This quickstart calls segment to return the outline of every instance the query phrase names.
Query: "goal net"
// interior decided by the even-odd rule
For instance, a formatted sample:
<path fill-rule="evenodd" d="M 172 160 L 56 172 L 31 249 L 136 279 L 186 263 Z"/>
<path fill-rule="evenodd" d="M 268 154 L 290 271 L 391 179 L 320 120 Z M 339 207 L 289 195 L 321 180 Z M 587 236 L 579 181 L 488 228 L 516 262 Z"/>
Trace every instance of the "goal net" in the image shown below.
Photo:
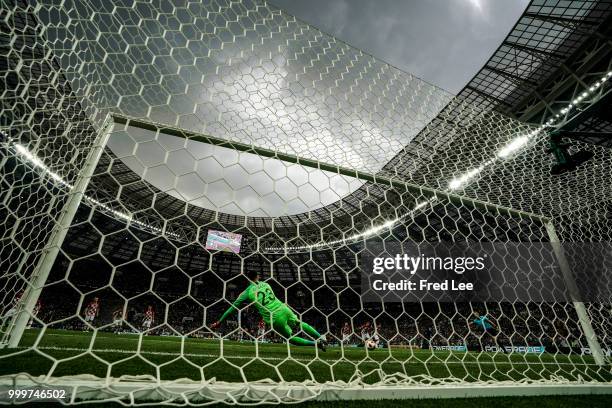
<path fill-rule="evenodd" d="M 292 402 L 315 398 L 354 398 L 378 396 L 441 396 L 450 385 L 486 395 L 497 386 L 553 387 L 610 386 L 611 308 L 610 154 L 597 146 L 590 167 L 556 178 L 549 175 L 551 161 L 545 151 L 548 127 L 528 125 L 470 103 L 373 58 L 261 2 L 60 2 L 9 1 L 2 11 L 2 84 L 0 144 L 0 395 L 5 399 L 9 389 L 64 389 L 66 400 L 95 399 L 133 404 L 147 400 L 182 404 Z M 608 90 L 610 74 L 589 85 Z"/>

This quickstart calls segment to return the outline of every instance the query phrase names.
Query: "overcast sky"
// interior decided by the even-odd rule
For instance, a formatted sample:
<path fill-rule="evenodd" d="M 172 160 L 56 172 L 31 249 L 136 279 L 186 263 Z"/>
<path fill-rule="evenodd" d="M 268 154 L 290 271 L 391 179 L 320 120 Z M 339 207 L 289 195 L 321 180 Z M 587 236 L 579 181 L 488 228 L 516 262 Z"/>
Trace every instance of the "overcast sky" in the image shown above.
<path fill-rule="evenodd" d="M 268 2 L 277 6 L 304 21 L 403 70 L 456 94 L 482 66 L 503 40 L 527 5 L 530 0 L 273 0 Z"/>
<path fill-rule="evenodd" d="M 291 64 L 280 65 L 276 73 L 269 73 L 257 80 L 240 70 L 219 70 L 219 75 L 206 75 L 189 82 L 188 95 L 165 95 L 167 88 L 161 86 L 154 96 L 159 102 L 150 114 L 158 121 L 176 123 L 180 117 L 191 118 L 190 112 L 199 115 L 195 130 L 259 145 L 342 166 L 375 173 L 418 133 L 448 102 L 451 95 L 403 75 L 402 92 L 397 87 L 387 90 L 385 97 L 397 103 L 382 106 L 378 99 L 366 96 L 364 89 L 374 84 L 382 65 L 376 64 L 353 91 L 353 82 L 340 81 L 334 92 L 350 94 L 353 99 L 342 105 L 327 95 L 328 89 L 319 80 L 321 70 L 329 70 L 331 78 L 340 78 L 347 66 L 327 66 L 325 58 L 319 61 L 301 78 L 316 88 L 312 94 L 291 86 L 298 77 L 295 72 L 305 73 L 304 60 L 296 57 Z M 526 6 L 526 0 L 273 0 L 274 4 L 312 25 L 403 70 L 456 94 L 485 62 L 501 42 Z M 262 160 L 254 155 L 199 143 L 187 145 L 182 138 L 150 132 L 139 133 L 131 129 L 128 134 L 116 133 L 107 144 L 130 168 L 161 190 L 195 205 L 236 215 L 277 216 L 302 213 L 331 204 L 359 188 L 361 181 L 285 163 L 275 159 Z M 272 58 L 293 34 L 288 30 L 276 39 L 274 45 L 264 44 L 252 52 L 260 58 Z M 171 84 L 173 60 L 166 65 L 155 62 Z M 121 66 L 121 59 L 112 52 L 109 66 Z M 197 104 L 201 97 L 210 93 L 210 103 Z M 238 37 L 235 44 L 239 48 L 244 40 L 250 46 L 249 38 Z M 214 63 L 200 67 L 205 70 L 216 70 Z M 292 51 L 301 51 L 300 43 L 294 43 Z M 246 64 L 256 64 L 259 58 L 249 58 Z M 191 60 L 180 60 L 181 64 L 191 67 Z M 223 121 L 223 126 L 199 127 L 216 124 Z M 229 95 L 241 95 L 235 101 Z M 186 86 L 184 81 L 176 89 Z"/>

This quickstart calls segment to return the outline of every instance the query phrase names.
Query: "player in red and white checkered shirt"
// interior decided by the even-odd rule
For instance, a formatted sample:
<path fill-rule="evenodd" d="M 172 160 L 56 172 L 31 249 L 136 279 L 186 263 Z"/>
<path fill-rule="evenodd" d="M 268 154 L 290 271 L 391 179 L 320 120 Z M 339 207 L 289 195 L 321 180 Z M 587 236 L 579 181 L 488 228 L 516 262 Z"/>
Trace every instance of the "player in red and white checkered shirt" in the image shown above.
<path fill-rule="evenodd" d="M 148 305 L 144 315 L 143 323 L 142 321 L 142 327 L 145 331 L 151 328 L 152 325 L 155 319 L 155 313 L 154 309 L 152 305 Z"/>
<path fill-rule="evenodd" d="M 92 325 L 99 313 L 100 307 L 99 297 L 94 297 L 92 301 L 86 307 L 83 314 L 85 318 L 85 322 L 91 323 Z M 85 331 L 89 330 L 89 325 L 85 325 Z"/>
<path fill-rule="evenodd" d="M 42 303 L 40 299 L 38 299 L 28 323 L 27 328 L 31 328 L 34 321 L 34 318 L 39 314 L 42 309 Z"/>
<path fill-rule="evenodd" d="M 341 330 L 342 342 L 344 344 L 348 344 L 352 336 L 351 329 L 351 328 L 348 322 L 345 322 Z"/>
<path fill-rule="evenodd" d="M 263 319 L 260 319 L 258 326 L 257 336 L 260 341 L 266 340 L 265 339 L 265 334 L 266 328 L 265 323 Z"/>

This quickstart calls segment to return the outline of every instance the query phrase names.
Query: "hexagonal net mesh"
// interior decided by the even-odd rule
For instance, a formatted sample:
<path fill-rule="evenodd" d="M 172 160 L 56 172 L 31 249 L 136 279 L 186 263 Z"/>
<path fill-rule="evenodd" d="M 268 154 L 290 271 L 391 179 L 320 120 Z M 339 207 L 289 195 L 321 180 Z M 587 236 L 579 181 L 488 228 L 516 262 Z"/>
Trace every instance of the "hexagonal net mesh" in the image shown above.
<path fill-rule="evenodd" d="M 609 260 L 604 243 L 609 240 L 610 156 L 595 148 L 591 173 L 582 169 L 571 175 L 579 186 L 570 191 L 548 174 L 549 160 L 543 154 L 546 131 L 470 104 L 332 38 L 261 2 L 37 2 L 10 1 L 2 11 L 2 100 L 0 262 L 1 313 L 0 386 L 12 383 L 66 388 L 73 399 L 90 398 L 133 404 L 142 399 L 189 404 L 224 402 L 295 402 L 333 391 L 455 384 L 482 387 L 503 383 L 604 383 L 612 381 L 610 367 L 602 364 L 610 340 Z M 464 249 L 485 248 L 497 254 L 477 296 L 431 298 L 424 292 L 398 302 L 368 297 L 362 281 L 367 257 L 441 245 Z M 558 246 L 558 241 L 593 245 Z"/>

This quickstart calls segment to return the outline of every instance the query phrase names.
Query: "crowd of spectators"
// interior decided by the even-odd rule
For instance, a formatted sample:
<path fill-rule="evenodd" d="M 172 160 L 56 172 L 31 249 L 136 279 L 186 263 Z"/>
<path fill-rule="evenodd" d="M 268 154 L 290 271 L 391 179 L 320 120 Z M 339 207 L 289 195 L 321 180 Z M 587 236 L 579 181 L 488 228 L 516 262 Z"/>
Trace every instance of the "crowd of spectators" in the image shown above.
<path fill-rule="evenodd" d="M 587 346 L 574 311 L 570 304 L 558 303 L 498 303 L 484 304 L 462 303 L 428 303 L 404 305 L 357 305 L 343 309 L 340 314 L 327 305 L 313 306 L 304 301 L 305 296 L 298 296 L 292 307 L 310 324 L 326 335 L 330 343 L 351 346 L 362 346 L 364 336 L 376 334 L 380 339 L 380 346 L 430 348 L 449 346 L 464 346 L 469 350 L 483 349 L 489 346 L 543 346 L 549 352 L 579 352 L 580 348 Z M 279 342 L 284 340 L 267 326 L 264 337 L 257 331 L 261 318 L 254 309 L 246 307 L 231 317 L 220 330 L 213 332 L 208 327 L 229 305 L 238 292 L 232 292 L 227 302 L 214 302 L 210 299 L 196 299 L 190 296 L 173 296 L 169 293 L 145 296 L 126 301 L 116 296 L 100 297 L 100 312 L 90 327 L 83 319 L 83 311 L 92 296 L 85 296 L 78 304 L 62 301 L 62 297 L 43 291 L 41 311 L 33 323 L 34 327 L 47 323 L 49 327 L 70 330 L 87 330 L 95 327 L 99 330 L 126 332 L 146 331 L 150 335 L 180 335 L 209 338 L 220 336 L 237 341 L 252 341 Z M 474 324 L 474 311 L 486 315 L 500 330 L 496 339 L 484 333 Z M 143 328 L 144 311 L 150 304 L 155 309 L 155 320 L 150 329 Z M 112 315 L 118 310 L 122 311 L 122 323 L 119 327 L 112 322 L 117 319 Z M 346 324 L 350 329 L 350 336 L 343 336 L 342 328 Z"/>

